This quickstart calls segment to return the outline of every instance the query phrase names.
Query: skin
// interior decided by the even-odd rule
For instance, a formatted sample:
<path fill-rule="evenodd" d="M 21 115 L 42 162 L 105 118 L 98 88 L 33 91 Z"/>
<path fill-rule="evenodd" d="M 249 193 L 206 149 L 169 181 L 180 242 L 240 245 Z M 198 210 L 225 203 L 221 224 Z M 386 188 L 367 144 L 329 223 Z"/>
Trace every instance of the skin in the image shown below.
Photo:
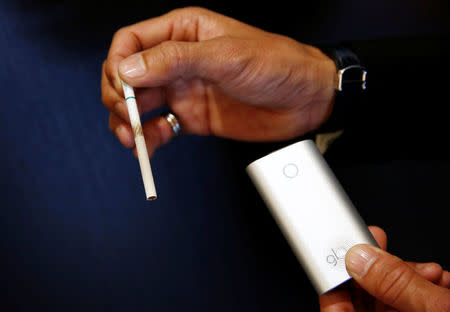
<path fill-rule="evenodd" d="M 381 249 L 373 248 L 379 256 L 364 276 L 358 276 L 349 272 L 353 279 L 350 283 L 344 285 L 319 297 L 320 312 L 349 312 L 356 311 L 360 312 L 371 311 L 377 312 L 398 311 L 412 312 L 425 311 L 450 311 L 450 273 L 444 270 L 439 264 L 431 262 L 427 263 L 405 262 L 398 258 L 385 252 L 387 245 L 387 236 L 381 228 L 374 226 L 368 227 Z M 348 270 L 349 257 L 347 252 L 346 262 Z"/>
<path fill-rule="evenodd" d="M 109 127 L 125 147 L 134 149 L 134 142 L 120 80 L 124 81 L 135 88 L 140 113 L 144 114 L 162 106 L 167 106 L 176 114 L 184 133 L 203 135 L 213 135 L 247 141 L 274 141 L 295 138 L 318 128 L 328 119 L 333 107 L 336 68 L 333 61 L 316 48 L 277 34 L 270 33 L 202 8 L 191 7 L 172 11 L 164 15 L 122 28 L 115 34 L 102 71 L 102 101 L 110 112 Z M 322 312 L 349 311 L 450 311 L 450 274 L 435 263 L 407 263 L 377 248 L 376 259 L 363 275 L 353 274 L 349 268 L 349 251 L 346 258 L 347 269 L 354 278 L 353 283 L 320 296 L 319 300 Z M 167 121 L 160 116 L 143 123 L 143 130 L 150 156 L 160 146 L 169 142 L 172 137 L 171 129 Z M 386 249 L 386 235 L 380 228 L 370 227 L 381 248 Z"/>
<path fill-rule="evenodd" d="M 103 67 L 102 88 L 102 101 L 110 111 L 110 128 L 125 147 L 133 147 L 132 133 L 128 123 L 128 116 L 120 83 L 120 79 L 137 88 L 136 93 L 141 113 L 145 113 L 166 104 L 177 115 L 184 133 L 203 135 L 213 135 L 248 141 L 273 141 L 293 138 L 317 128 L 327 119 L 332 109 L 336 68 L 333 61 L 316 48 L 295 41 L 289 38 L 264 31 L 219 14 L 200 8 L 185 8 L 175 10 L 165 15 L 147 20 L 121 29 L 114 35 L 108 55 Z M 171 130 L 160 116 L 143 125 L 144 134 L 150 143 L 148 147 L 150 155 L 157 148 L 171 139 Z M 145 68 L 145 73 L 132 77 L 138 72 L 125 63 L 131 59 Z"/>

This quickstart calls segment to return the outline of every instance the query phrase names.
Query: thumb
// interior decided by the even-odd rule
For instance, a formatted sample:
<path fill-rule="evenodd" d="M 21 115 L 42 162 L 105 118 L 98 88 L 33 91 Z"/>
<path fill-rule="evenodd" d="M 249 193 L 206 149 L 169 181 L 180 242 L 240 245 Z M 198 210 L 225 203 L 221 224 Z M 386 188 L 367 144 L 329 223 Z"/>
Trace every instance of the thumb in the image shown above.
<path fill-rule="evenodd" d="M 421 277 L 409 266 L 399 258 L 392 255 L 378 248 L 368 245 L 356 245 L 349 250 L 346 256 L 346 267 L 348 272 L 360 286 L 373 296 L 388 305 L 400 311 L 450 311 L 450 290 L 437 286 Z"/>
<path fill-rule="evenodd" d="M 169 83 L 178 79 L 202 78 L 214 82 L 221 81 L 225 78 L 240 74 L 240 67 L 245 68 L 244 59 L 249 61 L 250 57 L 244 57 L 245 52 L 238 40 L 220 37 L 218 38 L 197 42 L 166 41 L 151 48 L 141 52 L 132 55 L 122 60 L 119 66 L 119 75 L 122 80 L 135 87 L 158 87 Z"/>

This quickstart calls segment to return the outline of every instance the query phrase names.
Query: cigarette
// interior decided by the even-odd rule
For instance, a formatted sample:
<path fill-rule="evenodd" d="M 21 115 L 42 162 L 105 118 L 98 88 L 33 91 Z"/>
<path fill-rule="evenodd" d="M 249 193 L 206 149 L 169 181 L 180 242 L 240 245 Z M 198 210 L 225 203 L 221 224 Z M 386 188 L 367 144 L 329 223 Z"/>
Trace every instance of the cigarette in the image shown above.
<path fill-rule="evenodd" d="M 157 197 L 156 191 L 149 158 L 144 137 L 139 114 L 137 107 L 137 104 L 134 91 L 132 87 L 122 81 L 122 85 L 124 93 L 130 120 L 135 142 L 139 163 L 147 200 L 155 200 Z"/>

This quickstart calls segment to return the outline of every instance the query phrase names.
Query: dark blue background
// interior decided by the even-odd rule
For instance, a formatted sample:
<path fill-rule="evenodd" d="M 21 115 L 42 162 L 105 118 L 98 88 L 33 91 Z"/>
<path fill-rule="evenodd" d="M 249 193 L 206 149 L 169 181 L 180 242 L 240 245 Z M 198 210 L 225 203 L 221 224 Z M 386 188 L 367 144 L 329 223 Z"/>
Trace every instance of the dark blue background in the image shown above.
<path fill-rule="evenodd" d="M 0 191 L 0 275 L 4 289 L 0 307 L 1 311 L 185 311 L 293 311 L 317 309 L 315 293 L 272 219 L 245 175 L 244 168 L 251 161 L 284 144 L 252 144 L 205 137 L 183 136 L 157 151 L 152 162 L 159 199 L 153 202 L 146 202 L 137 161 L 130 152 L 122 147 L 108 130 L 108 114 L 100 100 L 100 72 L 114 31 L 123 26 L 186 4 L 173 2 L 162 4 L 133 1 L 2 1 L 0 5 L 0 140 L 2 148 L 0 155 L 1 184 Z M 377 163 L 332 163 L 336 172 L 368 223 L 385 227 L 391 239 L 393 252 L 405 257 L 450 264 L 446 250 L 437 247 L 448 239 L 449 204 L 448 191 L 450 169 L 449 160 L 419 160 L 411 159 L 393 159 Z M 333 3 L 301 4 L 301 11 L 290 10 L 284 5 L 244 8 L 235 3 L 218 4 L 208 7 L 266 29 L 290 35 L 305 42 L 429 33 L 442 26 L 445 18 L 440 9 L 444 2 L 418 1 L 381 1 L 351 5 L 350 1 L 341 1 L 343 6 Z"/>

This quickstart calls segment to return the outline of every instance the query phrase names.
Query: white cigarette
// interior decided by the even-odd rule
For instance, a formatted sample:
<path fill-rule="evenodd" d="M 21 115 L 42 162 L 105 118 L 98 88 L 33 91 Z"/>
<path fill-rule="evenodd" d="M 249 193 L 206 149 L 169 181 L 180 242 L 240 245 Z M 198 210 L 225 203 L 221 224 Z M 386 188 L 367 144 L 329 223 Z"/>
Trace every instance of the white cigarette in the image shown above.
<path fill-rule="evenodd" d="M 136 100 L 133 88 L 124 82 L 122 84 L 130 120 L 135 142 L 136 146 L 137 154 L 140 166 L 143 181 L 146 194 L 147 200 L 155 200 L 157 197 L 155 186 L 149 159 L 144 136 L 142 128 Z"/>

